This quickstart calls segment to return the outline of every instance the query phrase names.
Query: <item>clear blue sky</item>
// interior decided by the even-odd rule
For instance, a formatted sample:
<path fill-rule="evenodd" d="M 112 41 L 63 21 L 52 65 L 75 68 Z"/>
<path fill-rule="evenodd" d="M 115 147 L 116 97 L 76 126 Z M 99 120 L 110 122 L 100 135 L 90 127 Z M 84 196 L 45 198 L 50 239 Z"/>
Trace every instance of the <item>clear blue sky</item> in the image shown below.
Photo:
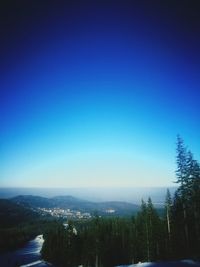
<path fill-rule="evenodd" d="M 0 186 L 82 187 L 93 186 L 171 186 L 175 178 L 175 150 L 176 134 L 180 134 L 194 154 L 196 159 L 200 159 L 200 125 L 199 121 L 200 107 L 200 58 L 199 49 L 200 45 L 199 12 L 195 1 L 151 1 L 96 1 L 80 3 L 73 1 L 69 4 L 60 5 L 53 1 L 23 1 L 14 6 L 3 6 L 1 20 L 3 30 L 1 48 L 0 147 Z"/>

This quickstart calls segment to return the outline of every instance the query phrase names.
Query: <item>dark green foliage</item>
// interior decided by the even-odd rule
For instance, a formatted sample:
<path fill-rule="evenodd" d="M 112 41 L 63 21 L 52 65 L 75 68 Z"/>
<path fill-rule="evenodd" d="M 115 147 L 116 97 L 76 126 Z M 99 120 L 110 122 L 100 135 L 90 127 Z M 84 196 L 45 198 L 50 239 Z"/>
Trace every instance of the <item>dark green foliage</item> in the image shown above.
<path fill-rule="evenodd" d="M 166 197 L 165 202 L 165 208 L 163 221 L 164 225 L 164 237 L 165 257 L 166 259 L 171 258 L 173 257 L 172 248 L 172 242 L 173 228 L 173 224 L 172 213 L 173 205 L 171 195 L 169 189 L 167 189 Z"/>
<path fill-rule="evenodd" d="M 0 199 L 0 228 L 6 227 L 10 227 L 15 226 L 26 221 L 27 222 L 31 222 L 38 219 L 38 213 L 35 212 L 28 208 L 26 208 L 22 206 L 12 202 L 12 201 L 4 199 Z"/>
<path fill-rule="evenodd" d="M 162 230 L 163 226 L 162 220 L 158 215 L 154 207 L 153 206 L 151 199 L 149 197 L 148 203 L 143 202 L 142 200 L 141 210 L 138 214 L 136 218 L 136 246 L 138 254 L 137 259 L 137 261 L 154 261 L 160 259 L 163 249 L 162 238 L 163 228 Z"/>
<path fill-rule="evenodd" d="M 142 260 L 155 260 L 160 259 L 162 251 L 162 244 L 163 240 L 160 231 L 162 232 L 162 220 L 158 217 L 157 213 L 152 203 L 150 198 L 147 204 L 143 202 L 141 212 L 136 217 L 128 218 L 101 218 L 97 216 L 89 222 L 73 226 L 77 228 L 77 235 L 73 233 L 71 225 L 66 229 L 61 225 L 59 224 L 45 235 L 45 240 L 42 252 L 45 259 L 63 266 L 74 266 L 81 264 L 84 266 L 102 266 L 109 267 L 124 264 L 128 264 Z"/>
<path fill-rule="evenodd" d="M 0 252 L 5 251 L 12 250 L 24 245 L 25 243 L 26 242 L 32 239 L 36 236 L 43 233 L 48 226 L 48 225 L 52 223 L 52 222 L 44 220 L 39 220 L 32 223 L 25 223 L 18 225 L 14 227 L 4 228 L 0 228 Z"/>
<path fill-rule="evenodd" d="M 0 252 L 9 250 L 17 248 L 21 246 L 26 242 L 38 235 L 44 232 L 47 226 L 51 223 L 51 219 L 47 219 L 43 217 L 41 218 L 39 214 L 31 209 L 15 203 L 9 200 L 0 199 Z"/>
<path fill-rule="evenodd" d="M 78 236 L 74 233 L 74 229 L 70 221 L 66 230 L 62 224 L 57 222 L 58 223 L 53 224 L 46 232 L 44 235 L 45 241 L 42 250 L 42 254 L 43 258 L 48 260 L 49 261 L 54 263 L 55 262 L 60 265 L 63 266 L 76 266 L 80 264 L 80 237 Z"/>
<path fill-rule="evenodd" d="M 176 255 L 180 257 L 190 256 L 196 257 L 200 257 L 200 166 L 198 162 L 193 158 L 193 154 L 186 148 L 182 139 L 178 135 L 177 142 L 177 183 L 179 183 L 179 187 L 175 194 L 173 208 L 173 228 L 174 226 L 173 241 L 174 248 L 176 251 Z"/>
<path fill-rule="evenodd" d="M 35 236 L 38 232 L 38 224 L 35 228 L 34 224 L 38 219 L 38 214 L 27 208 L 25 208 L 21 206 L 10 201 L 11 200 L 0 199 L 0 251 L 11 249 L 13 249 L 21 245 L 26 241 L 29 240 Z"/>

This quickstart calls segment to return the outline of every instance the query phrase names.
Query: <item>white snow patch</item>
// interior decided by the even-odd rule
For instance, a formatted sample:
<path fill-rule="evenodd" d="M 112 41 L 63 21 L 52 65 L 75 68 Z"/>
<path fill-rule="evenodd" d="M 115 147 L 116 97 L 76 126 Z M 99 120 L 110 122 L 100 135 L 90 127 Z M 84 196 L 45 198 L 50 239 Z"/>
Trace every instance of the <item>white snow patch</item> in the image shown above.
<path fill-rule="evenodd" d="M 22 265 L 19 267 L 28 267 L 36 265 L 42 262 L 43 261 L 39 260 L 28 264 Z"/>
<path fill-rule="evenodd" d="M 146 263 L 142 263 L 134 264 L 133 267 L 147 267 L 152 265 L 152 263 L 150 263 L 144 262 Z"/>
<path fill-rule="evenodd" d="M 43 235 L 39 235 L 34 239 L 38 244 L 42 244 L 44 242 Z"/>
<path fill-rule="evenodd" d="M 185 260 L 181 260 L 181 262 L 186 263 L 191 265 L 195 265 L 198 263 L 193 260 L 189 259 L 183 259 Z"/>
<path fill-rule="evenodd" d="M 148 262 L 142 262 L 144 263 L 140 262 L 139 263 L 130 265 L 126 265 L 126 267 L 148 267 L 152 266 L 152 263 Z M 119 265 L 118 267 L 120 267 Z M 123 267 L 122 265 L 121 267 Z"/>

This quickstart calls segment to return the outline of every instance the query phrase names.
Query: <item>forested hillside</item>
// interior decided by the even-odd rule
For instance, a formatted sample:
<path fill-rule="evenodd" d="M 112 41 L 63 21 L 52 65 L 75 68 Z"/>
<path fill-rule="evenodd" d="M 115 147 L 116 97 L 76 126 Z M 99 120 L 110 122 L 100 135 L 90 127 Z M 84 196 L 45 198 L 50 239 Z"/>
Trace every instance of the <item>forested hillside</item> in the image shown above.
<path fill-rule="evenodd" d="M 21 223 L 26 222 L 31 222 L 37 219 L 38 217 L 38 213 L 35 212 L 30 209 L 17 204 L 12 202 L 12 201 L 4 199 L 0 199 L 0 228 L 3 227 L 8 227 L 15 226 Z"/>
<path fill-rule="evenodd" d="M 43 218 L 42 219 L 38 213 L 28 208 L 10 201 L 11 200 L 0 199 L 0 252 L 3 251 L 17 248 L 22 245 L 27 241 L 31 239 L 37 235 L 43 233 L 48 225 L 51 223 L 50 219 Z"/>

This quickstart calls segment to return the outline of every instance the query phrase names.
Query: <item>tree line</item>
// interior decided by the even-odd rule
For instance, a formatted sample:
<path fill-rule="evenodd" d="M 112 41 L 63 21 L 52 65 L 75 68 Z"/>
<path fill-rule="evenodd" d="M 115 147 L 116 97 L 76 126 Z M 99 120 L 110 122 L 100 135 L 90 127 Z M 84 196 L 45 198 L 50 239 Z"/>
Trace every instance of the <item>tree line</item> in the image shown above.
<path fill-rule="evenodd" d="M 172 198 L 169 190 L 167 190 L 164 211 L 162 217 L 156 210 L 150 197 L 146 203 L 142 199 L 141 208 L 137 215 L 130 218 L 102 218 L 97 215 L 91 221 L 83 222 L 68 222 L 68 227 L 66 228 L 60 223 L 55 224 L 53 228 L 49 228 L 44 236 L 45 240 L 42 250 L 42 255 L 44 259 L 60 266 L 75 266 L 82 265 L 86 267 L 91 266 L 100 267 L 109 267 L 134 263 L 141 261 L 154 261 L 178 259 L 188 257 L 197 259 L 200 258 L 200 165 L 193 157 L 192 153 L 186 148 L 182 139 L 178 135 L 177 140 L 177 157 L 176 155 L 177 167 L 176 173 L 178 188 Z"/>

